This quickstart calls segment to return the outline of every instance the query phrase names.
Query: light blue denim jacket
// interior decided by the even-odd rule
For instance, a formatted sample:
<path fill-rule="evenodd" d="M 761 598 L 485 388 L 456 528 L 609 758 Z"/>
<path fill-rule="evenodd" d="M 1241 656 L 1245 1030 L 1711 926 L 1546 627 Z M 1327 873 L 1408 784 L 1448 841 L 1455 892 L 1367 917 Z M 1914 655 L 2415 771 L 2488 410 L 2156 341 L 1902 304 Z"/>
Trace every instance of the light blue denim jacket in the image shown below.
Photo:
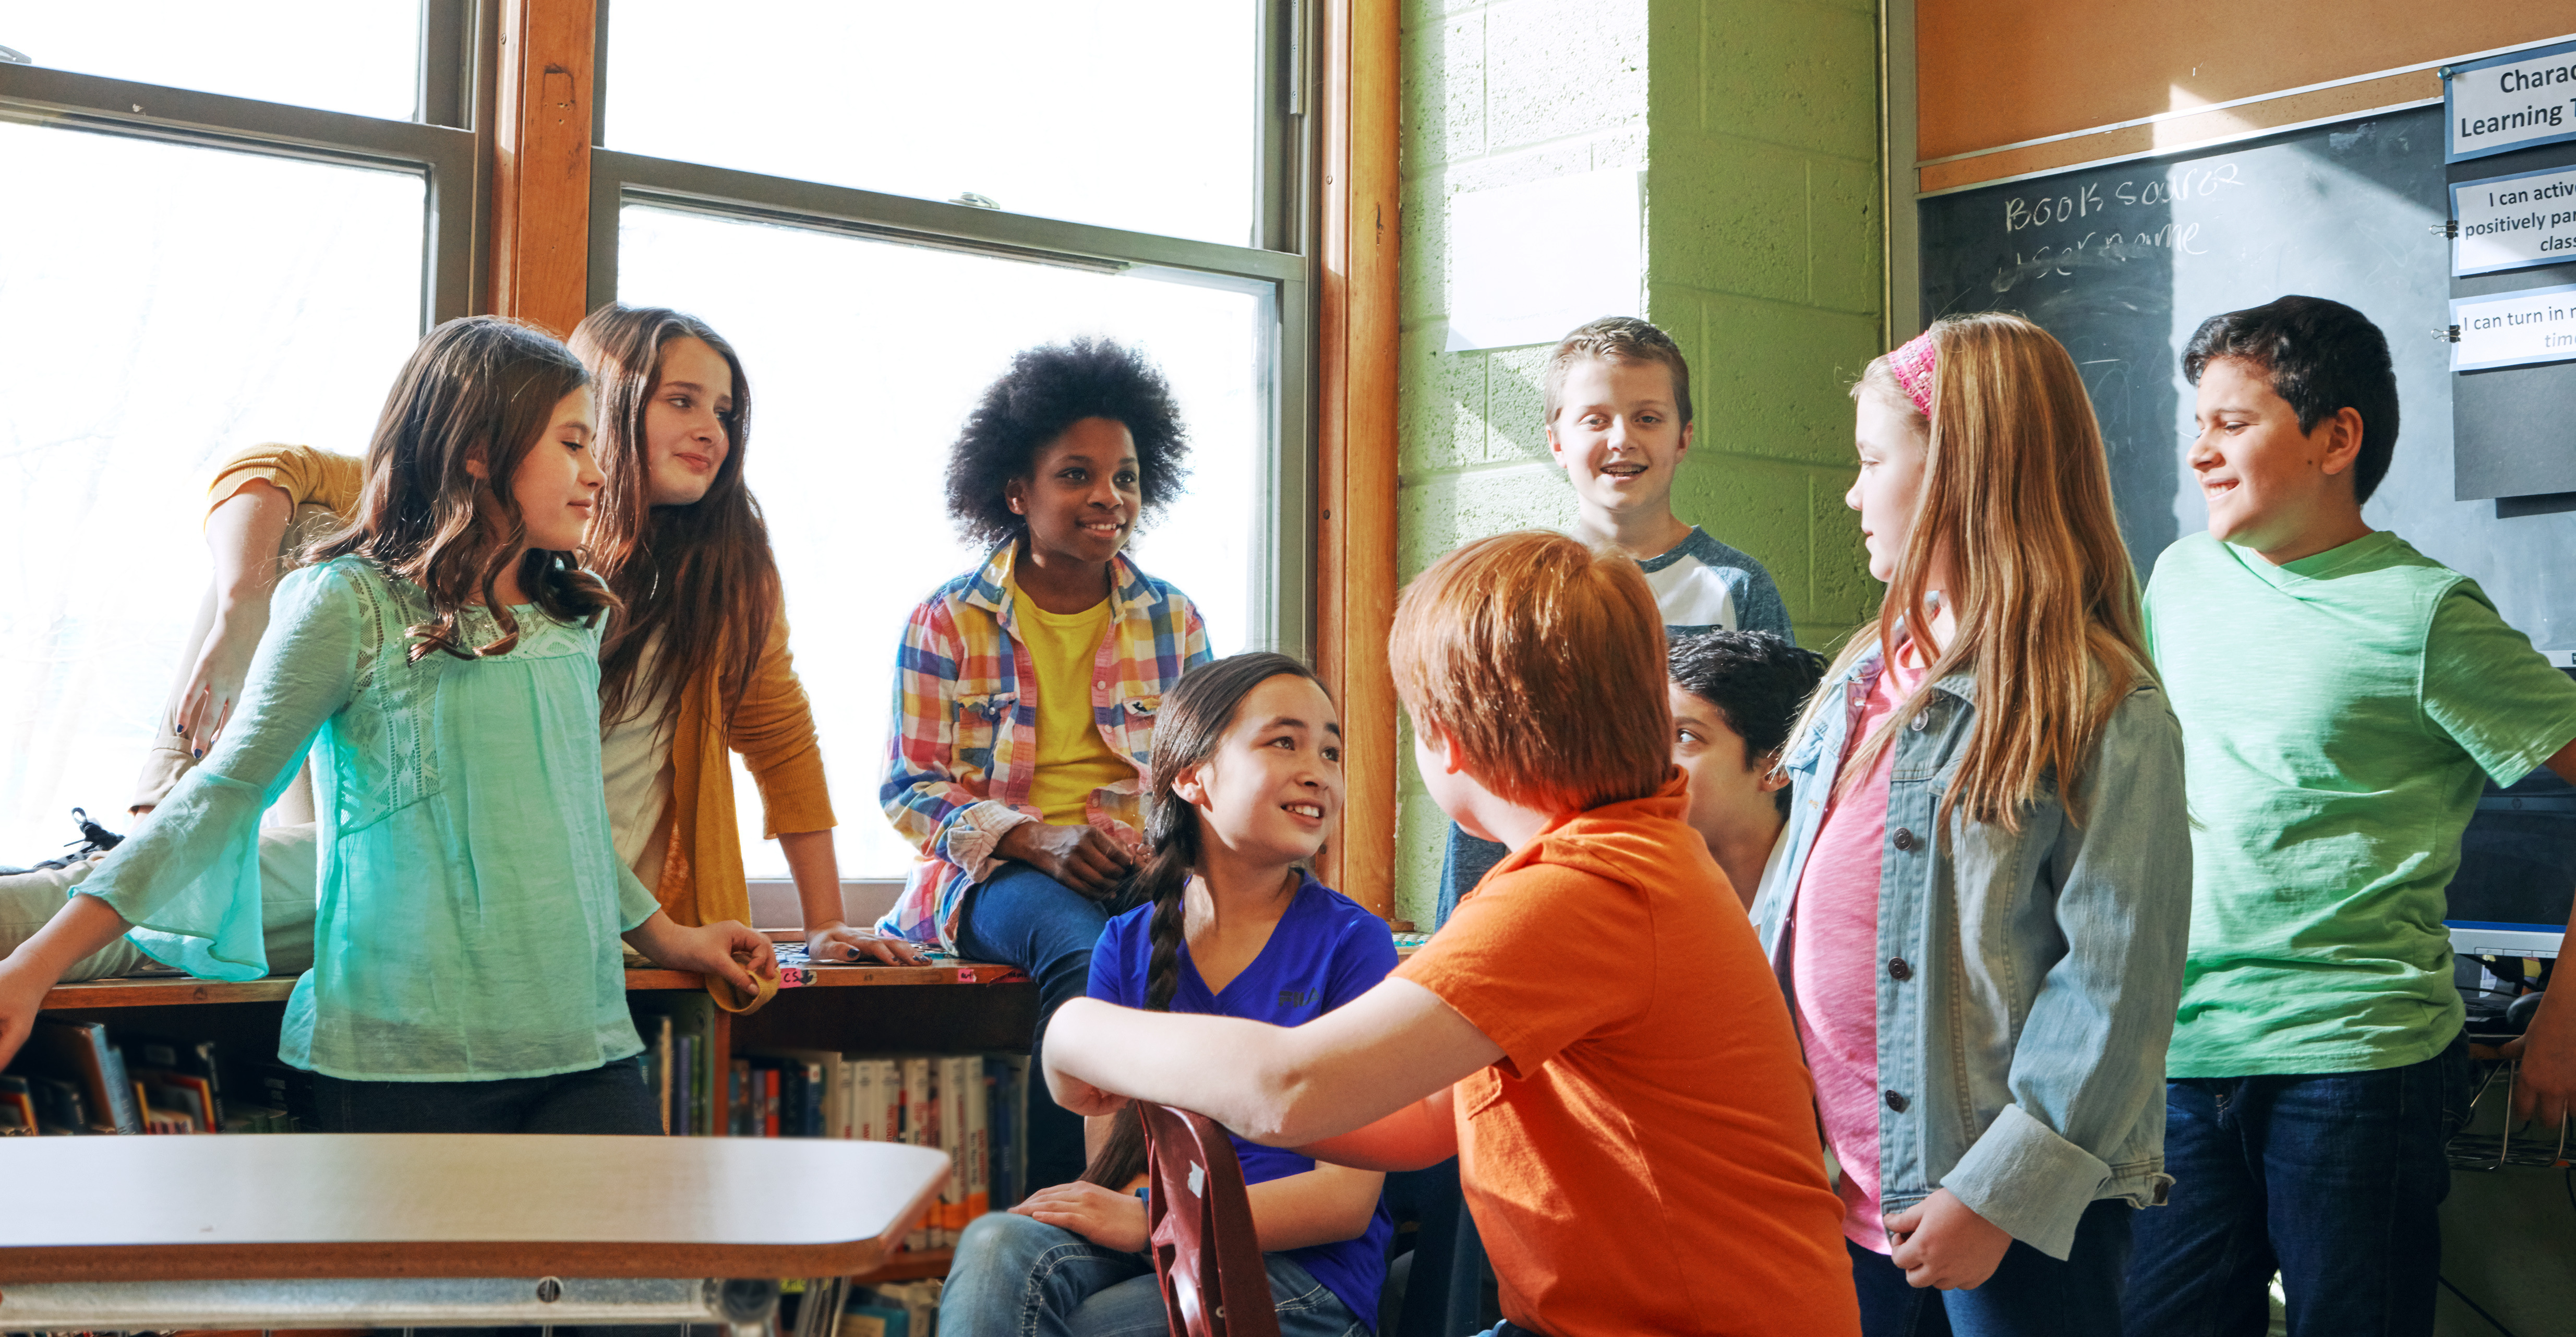
<path fill-rule="evenodd" d="M 2086 823 L 2071 823 L 2051 782 L 2024 812 L 2020 834 L 1954 815 L 1941 839 L 1926 838 L 1973 728 L 1975 682 L 1964 672 L 1939 680 L 1925 709 L 1895 736 L 1880 887 L 1876 995 L 1882 1208 L 1894 1214 L 1944 1188 L 1980 1215 L 2053 1258 L 2067 1257 L 2083 1210 L 2096 1199 L 2119 1197 L 2141 1207 L 2163 1202 L 2164 1064 L 2179 995 L 2188 936 L 2191 860 L 2179 726 L 2159 688 L 2141 684 L 2112 712 L 2081 788 Z M 1781 853 L 1768 869 L 1751 914 L 1785 990 L 1789 987 L 1797 886 L 1826 811 L 1848 736 L 1881 669 L 1875 649 L 1829 686 L 1847 702 L 1793 744 L 1786 764 L 1794 799 Z"/>

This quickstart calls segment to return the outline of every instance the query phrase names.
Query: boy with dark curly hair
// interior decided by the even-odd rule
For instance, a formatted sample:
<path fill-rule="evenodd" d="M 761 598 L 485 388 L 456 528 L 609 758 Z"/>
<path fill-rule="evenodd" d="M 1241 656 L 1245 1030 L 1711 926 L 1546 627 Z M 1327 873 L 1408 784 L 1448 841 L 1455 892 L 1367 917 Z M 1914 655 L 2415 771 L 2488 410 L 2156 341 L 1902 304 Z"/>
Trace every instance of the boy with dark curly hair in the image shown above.
<path fill-rule="evenodd" d="M 1783 749 L 1797 717 L 1825 673 L 1826 659 L 1768 632 L 1718 630 L 1673 639 L 1668 648 L 1668 702 L 1674 723 L 1673 762 L 1686 776 L 1689 800 L 1684 820 L 1703 838 L 1741 903 L 1749 907 L 1784 829 L 1790 801 L 1788 774 L 1780 768 Z"/>
<path fill-rule="evenodd" d="M 1057 1006 L 1084 993 L 1095 942 L 1119 903 L 1142 846 L 1139 800 L 1158 704 L 1186 669 L 1211 658 L 1200 614 L 1177 588 L 1143 573 L 1122 552 L 1141 518 L 1166 506 L 1185 479 L 1186 435 L 1169 384 L 1139 353 L 1103 339 L 1026 349 L 983 395 L 951 451 L 947 505 L 964 538 L 988 547 L 985 563 L 938 588 L 911 615 L 899 650 L 894 718 L 880 799 L 893 825 L 923 853 L 880 931 L 1027 971 L 1040 986 L 1039 1038 Z M 1029 1187 L 1072 1181 L 1085 1163 L 1080 1120 L 1038 1099 L 1029 1126 Z"/>

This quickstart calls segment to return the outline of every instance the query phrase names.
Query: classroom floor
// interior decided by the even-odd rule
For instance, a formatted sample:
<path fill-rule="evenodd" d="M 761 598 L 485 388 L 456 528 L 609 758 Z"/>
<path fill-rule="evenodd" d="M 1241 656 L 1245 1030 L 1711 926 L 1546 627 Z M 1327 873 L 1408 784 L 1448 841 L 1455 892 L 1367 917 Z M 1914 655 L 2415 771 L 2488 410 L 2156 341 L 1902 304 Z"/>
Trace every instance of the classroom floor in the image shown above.
<path fill-rule="evenodd" d="M 2454 1168 L 2450 1193 L 2441 1210 L 2444 1287 L 2437 1292 L 2435 1337 L 2565 1337 L 2576 1332 L 2576 1271 L 2567 1260 L 2576 1257 L 2576 1169 L 2510 1165 L 2496 1170 Z M 2493 1135 L 2501 1131 L 2502 1098 L 2481 1099 L 2477 1118 L 2467 1133 Z"/>

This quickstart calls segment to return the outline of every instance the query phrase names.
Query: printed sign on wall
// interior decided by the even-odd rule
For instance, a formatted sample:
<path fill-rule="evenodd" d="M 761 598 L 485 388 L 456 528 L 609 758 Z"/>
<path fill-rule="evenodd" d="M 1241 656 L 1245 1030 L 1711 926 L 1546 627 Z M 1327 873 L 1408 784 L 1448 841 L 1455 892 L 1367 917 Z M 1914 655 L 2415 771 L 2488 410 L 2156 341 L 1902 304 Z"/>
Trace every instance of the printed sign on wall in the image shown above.
<path fill-rule="evenodd" d="M 2450 163 L 2576 137 L 2576 41 L 2457 65 L 2446 71 L 2446 160 Z"/>
<path fill-rule="evenodd" d="M 2560 167 L 2520 174 L 2457 183 L 2451 186 L 2453 216 L 2457 222 L 2453 274 L 2467 276 L 2538 265 L 2576 261 L 2576 167 Z"/>
<path fill-rule="evenodd" d="M 2454 373 L 2576 359 L 2576 285 L 2563 285 L 2451 300 L 2451 319 L 2458 332 L 2451 363 Z"/>

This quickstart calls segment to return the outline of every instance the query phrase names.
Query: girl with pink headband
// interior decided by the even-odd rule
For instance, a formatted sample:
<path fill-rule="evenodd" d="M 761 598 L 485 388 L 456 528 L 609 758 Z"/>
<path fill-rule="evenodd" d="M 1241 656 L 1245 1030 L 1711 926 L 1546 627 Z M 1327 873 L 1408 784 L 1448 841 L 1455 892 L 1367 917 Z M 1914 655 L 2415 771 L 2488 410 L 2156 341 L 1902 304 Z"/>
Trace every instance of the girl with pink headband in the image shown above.
<path fill-rule="evenodd" d="M 1904 396 L 1914 407 L 1916 415 L 1928 421 L 1933 414 L 1933 384 L 1938 355 L 1934 335 L 1927 330 L 1882 359 L 1888 373 L 1896 381 Z"/>
<path fill-rule="evenodd" d="M 1752 914 L 1791 999 L 1846 1209 L 1844 1230 L 1867 1335 L 2116 1333 L 2133 1209 L 2163 1200 L 2164 1061 L 2181 981 L 2189 918 L 2190 866 L 2179 731 L 2146 657 L 2137 585 L 2114 519 L 2104 450 L 2074 362 L 2049 334 L 2017 316 L 1950 318 L 1869 366 L 1856 390 L 1859 476 L 1851 490 L 1873 576 L 1889 584 L 1873 633 L 1854 636 L 1810 703 L 1784 755 L 1794 803 Z"/>

